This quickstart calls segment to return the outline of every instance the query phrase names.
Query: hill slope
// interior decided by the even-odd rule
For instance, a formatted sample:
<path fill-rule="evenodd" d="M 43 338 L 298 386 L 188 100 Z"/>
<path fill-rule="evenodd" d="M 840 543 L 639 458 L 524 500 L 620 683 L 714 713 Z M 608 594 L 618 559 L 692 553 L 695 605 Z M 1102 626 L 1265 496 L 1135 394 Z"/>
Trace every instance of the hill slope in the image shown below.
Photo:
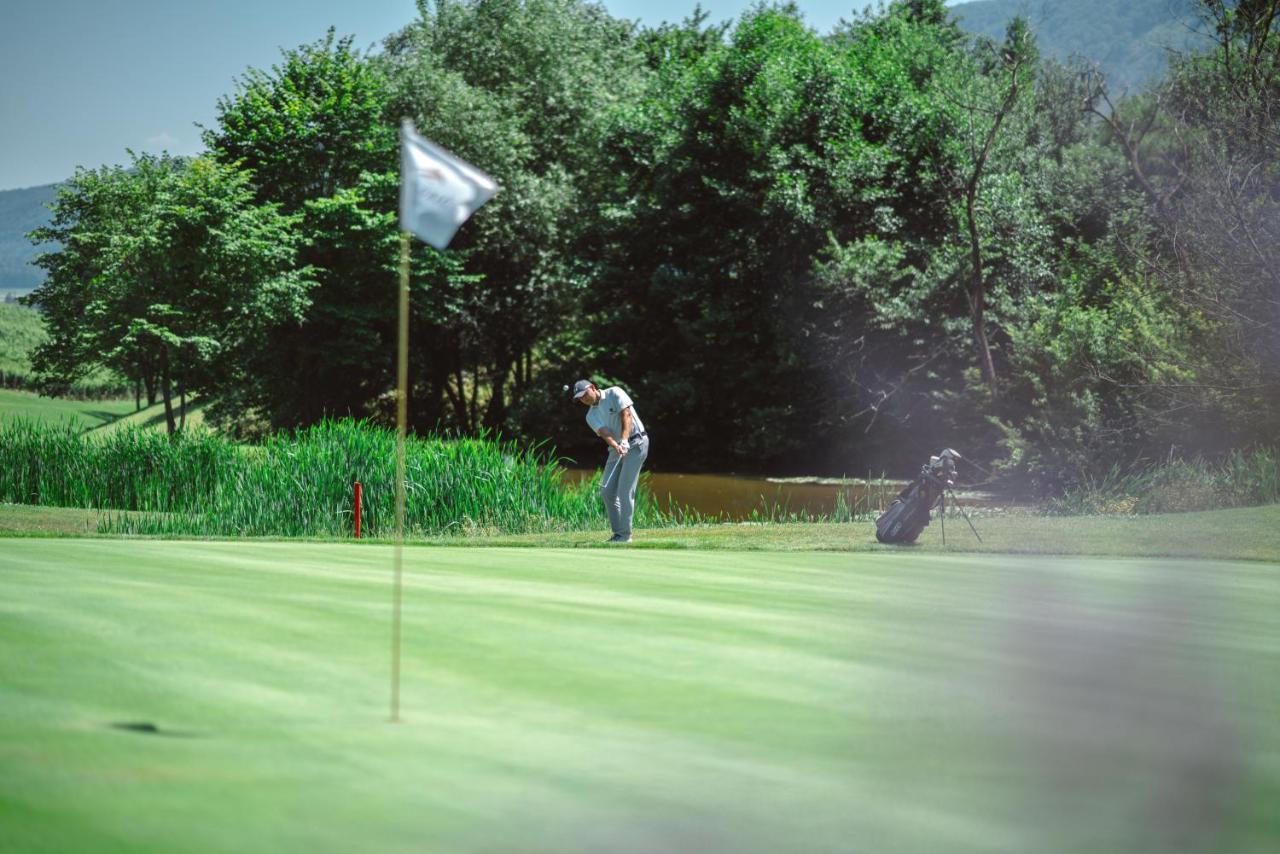
<path fill-rule="evenodd" d="M 1165 69 L 1168 50 L 1193 50 L 1204 42 L 1196 31 L 1197 21 L 1195 0 L 1130 0 L 1123 4 L 1110 0 L 978 0 L 952 6 L 953 13 L 962 27 L 970 32 L 1000 38 L 1010 17 L 1020 15 L 1027 19 L 1038 37 L 1042 54 L 1065 62 L 1074 57 L 1084 57 L 1097 62 L 1106 74 L 1113 92 L 1133 91 L 1157 78 Z"/>
<path fill-rule="evenodd" d="M 28 188 L 0 191 L 0 294 L 7 291 L 30 291 L 43 280 L 43 272 L 30 264 L 42 250 L 28 241 L 27 233 L 48 223 L 51 215 L 46 205 L 55 199 L 58 184 Z"/>

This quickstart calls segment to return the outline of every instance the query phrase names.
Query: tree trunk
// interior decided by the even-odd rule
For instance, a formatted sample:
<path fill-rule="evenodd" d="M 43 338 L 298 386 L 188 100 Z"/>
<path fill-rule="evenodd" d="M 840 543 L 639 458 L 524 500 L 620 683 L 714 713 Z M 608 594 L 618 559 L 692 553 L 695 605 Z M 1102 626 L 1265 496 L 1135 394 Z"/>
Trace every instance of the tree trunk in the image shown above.
<path fill-rule="evenodd" d="M 165 416 L 169 436 L 175 435 L 177 429 L 173 409 L 171 376 L 170 376 L 168 352 L 166 348 L 162 351 L 161 364 L 161 382 Z"/>
<path fill-rule="evenodd" d="M 985 296 L 986 284 L 976 217 L 976 197 L 983 173 L 1005 117 L 1012 111 L 1018 100 L 1020 84 L 1019 75 L 1022 63 L 1022 53 L 1016 53 L 1010 69 L 1010 83 L 1001 104 L 996 112 L 981 149 L 976 158 L 971 175 L 965 186 L 965 208 L 972 266 L 970 283 L 967 294 L 970 307 L 975 343 L 982 372 L 993 399 L 998 398 L 998 389 L 993 359 L 985 325 Z M 1018 45 L 1012 45 L 1010 49 L 1017 49 Z"/>
<path fill-rule="evenodd" d="M 180 429 L 185 429 L 186 405 L 186 397 L 184 384 L 179 383 L 179 390 L 180 403 L 179 410 L 179 425 Z"/>
<path fill-rule="evenodd" d="M 532 378 L 532 351 L 526 349 L 523 354 L 517 358 L 517 369 L 518 383 L 516 391 L 518 396 L 522 396 L 531 384 Z"/>
<path fill-rule="evenodd" d="M 141 377 L 136 375 L 133 379 L 135 406 L 135 412 L 141 410 Z"/>
<path fill-rule="evenodd" d="M 438 425 L 444 420 L 447 401 L 441 399 L 447 395 L 448 372 L 444 359 L 433 353 L 419 368 L 415 375 L 421 379 L 411 394 L 414 415 L 413 424 Z"/>
<path fill-rule="evenodd" d="M 143 375 L 143 380 L 145 384 L 147 403 L 148 407 L 154 406 L 157 400 L 157 392 L 156 375 L 154 370 L 146 370 Z"/>
<path fill-rule="evenodd" d="M 495 373 L 492 384 L 491 397 L 488 405 L 485 419 L 487 426 L 495 430 L 500 428 L 505 421 L 506 413 L 505 385 L 511 373 L 511 364 L 508 360 L 504 362 Z"/>
<path fill-rule="evenodd" d="M 473 365 L 472 384 L 469 405 L 468 431 L 473 433 L 477 431 L 479 424 L 478 402 L 479 382 L 479 364 Z"/>
<path fill-rule="evenodd" d="M 455 360 L 452 380 L 456 383 L 456 388 L 450 391 L 450 401 L 455 412 L 459 429 L 469 432 L 470 426 L 468 422 L 467 399 L 466 393 L 465 380 L 461 366 L 461 358 L 456 356 Z"/>
<path fill-rule="evenodd" d="M 969 300 L 974 338 L 982 374 L 993 399 L 999 396 L 994 365 L 988 338 L 985 327 L 985 280 L 979 234 L 977 230 L 975 205 L 976 183 L 971 186 L 966 202 L 972 271 L 969 292 Z"/>

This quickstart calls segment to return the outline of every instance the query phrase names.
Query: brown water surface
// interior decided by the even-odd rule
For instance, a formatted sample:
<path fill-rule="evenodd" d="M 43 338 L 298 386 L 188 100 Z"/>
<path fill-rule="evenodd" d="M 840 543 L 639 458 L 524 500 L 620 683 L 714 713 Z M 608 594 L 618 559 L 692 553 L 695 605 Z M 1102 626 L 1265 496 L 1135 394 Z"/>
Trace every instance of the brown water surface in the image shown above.
<path fill-rule="evenodd" d="M 721 517 L 735 521 L 750 519 L 754 512 L 767 517 L 790 514 L 830 515 L 836 510 L 837 494 L 844 492 L 846 505 L 856 512 L 883 509 L 906 483 L 899 481 L 859 481 L 822 478 L 771 478 L 715 474 L 690 474 L 657 472 L 644 475 L 661 508 L 666 512 L 674 504 L 710 517 Z M 570 469 L 565 472 L 566 481 L 577 482 L 591 477 L 597 471 L 590 469 Z"/>

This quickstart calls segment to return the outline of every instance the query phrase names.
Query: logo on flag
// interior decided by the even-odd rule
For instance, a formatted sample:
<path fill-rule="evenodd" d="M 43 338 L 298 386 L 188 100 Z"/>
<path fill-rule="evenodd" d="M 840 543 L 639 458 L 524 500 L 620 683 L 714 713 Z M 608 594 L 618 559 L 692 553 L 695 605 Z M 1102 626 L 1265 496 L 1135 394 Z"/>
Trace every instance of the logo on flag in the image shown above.
<path fill-rule="evenodd" d="M 402 228 L 438 249 L 445 249 L 460 226 L 477 210 L 493 197 L 499 189 L 495 181 L 485 173 L 418 134 L 409 120 L 405 118 L 401 130 L 402 173 L 401 178 L 400 223 Z"/>

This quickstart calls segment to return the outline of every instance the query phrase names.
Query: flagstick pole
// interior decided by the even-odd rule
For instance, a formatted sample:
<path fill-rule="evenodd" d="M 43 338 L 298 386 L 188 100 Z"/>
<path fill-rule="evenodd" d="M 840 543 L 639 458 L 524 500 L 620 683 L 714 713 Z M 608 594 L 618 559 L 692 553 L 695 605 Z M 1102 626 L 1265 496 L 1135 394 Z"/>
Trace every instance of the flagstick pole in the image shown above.
<path fill-rule="evenodd" d="M 405 500 L 407 410 L 408 338 L 410 247 L 410 234 L 402 229 L 401 236 L 397 372 L 397 425 L 394 570 L 393 614 L 390 721 L 399 723 L 401 618 Z"/>

